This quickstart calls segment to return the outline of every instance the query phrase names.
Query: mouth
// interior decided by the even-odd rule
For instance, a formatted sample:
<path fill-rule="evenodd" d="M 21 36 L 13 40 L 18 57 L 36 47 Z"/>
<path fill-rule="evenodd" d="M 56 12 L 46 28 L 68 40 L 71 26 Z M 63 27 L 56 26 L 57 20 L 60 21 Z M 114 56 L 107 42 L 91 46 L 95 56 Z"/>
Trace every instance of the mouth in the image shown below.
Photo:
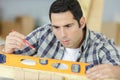
<path fill-rule="evenodd" d="M 62 42 L 63 44 L 67 45 L 71 42 L 68 40 L 63 40 Z"/>

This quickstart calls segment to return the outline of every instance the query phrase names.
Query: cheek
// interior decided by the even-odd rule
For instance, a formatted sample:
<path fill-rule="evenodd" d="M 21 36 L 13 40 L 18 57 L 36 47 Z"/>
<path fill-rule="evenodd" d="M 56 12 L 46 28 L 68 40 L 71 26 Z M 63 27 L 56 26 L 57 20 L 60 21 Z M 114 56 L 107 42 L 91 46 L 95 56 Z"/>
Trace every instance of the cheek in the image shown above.
<path fill-rule="evenodd" d="M 60 37 L 60 33 L 57 31 L 55 31 L 53 30 L 54 35 L 57 37 L 58 40 Z"/>
<path fill-rule="evenodd" d="M 68 33 L 72 36 L 77 36 L 75 35 L 79 36 L 76 34 L 79 34 L 79 31 L 77 30 L 73 30 Z"/>
<path fill-rule="evenodd" d="M 76 31 L 71 32 L 69 36 L 69 38 L 73 39 L 74 40 L 78 38 L 80 38 L 78 37 L 82 35 L 81 31 L 76 30 Z"/>
<path fill-rule="evenodd" d="M 79 36 L 77 32 L 74 32 L 69 36 L 74 40 Z"/>

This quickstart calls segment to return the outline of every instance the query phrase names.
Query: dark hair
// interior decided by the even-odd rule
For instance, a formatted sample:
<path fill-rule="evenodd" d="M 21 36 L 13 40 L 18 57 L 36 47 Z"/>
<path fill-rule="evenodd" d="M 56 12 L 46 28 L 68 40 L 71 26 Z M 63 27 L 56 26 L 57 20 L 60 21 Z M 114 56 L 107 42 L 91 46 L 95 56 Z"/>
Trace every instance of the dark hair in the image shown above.
<path fill-rule="evenodd" d="M 63 12 L 70 11 L 74 17 L 74 19 L 78 21 L 79 27 L 80 25 L 79 21 L 80 19 L 83 15 L 83 13 L 80 5 L 78 1 L 76 0 L 57 0 L 53 2 L 50 8 L 49 13 L 49 18 L 51 21 L 51 13 L 59 13 Z"/>

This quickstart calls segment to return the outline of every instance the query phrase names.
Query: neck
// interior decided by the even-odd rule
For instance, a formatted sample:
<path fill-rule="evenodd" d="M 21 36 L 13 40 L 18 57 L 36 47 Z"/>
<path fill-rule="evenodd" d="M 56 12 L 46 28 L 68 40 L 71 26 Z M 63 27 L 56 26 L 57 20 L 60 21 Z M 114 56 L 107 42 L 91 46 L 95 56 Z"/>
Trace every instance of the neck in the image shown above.
<path fill-rule="evenodd" d="M 80 42 L 79 47 L 80 47 L 85 39 L 86 31 L 86 29 L 84 29 L 83 32 L 82 40 Z"/>

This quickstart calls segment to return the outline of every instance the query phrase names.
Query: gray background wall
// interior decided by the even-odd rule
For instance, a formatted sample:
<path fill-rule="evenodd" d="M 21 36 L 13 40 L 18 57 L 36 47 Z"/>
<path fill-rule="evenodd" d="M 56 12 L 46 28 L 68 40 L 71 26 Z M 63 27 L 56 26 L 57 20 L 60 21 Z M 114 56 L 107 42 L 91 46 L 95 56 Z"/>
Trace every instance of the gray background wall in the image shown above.
<path fill-rule="evenodd" d="M 108 22 L 109 20 L 109 22 L 114 21 L 114 22 L 119 21 L 120 23 L 120 0 L 104 0 L 104 7 L 103 16 L 103 20 L 104 22 Z"/>
<path fill-rule="evenodd" d="M 15 17 L 19 15 L 26 15 L 31 16 L 35 18 L 36 22 L 37 25 L 41 25 L 45 23 L 48 23 L 49 21 L 49 15 L 48 17 L 49 8 L 51 4 L 54 0 L 0 0 L 0 18 L 4 20 L 14 20 Z"/>
<path fill-rule="evenodd" d="M 29 15 L 34 17 L 36 21 L 36 25 L 42 25 L 48 23 L 49 23 L 49 15 L 48 17 L 49 8 L 51 4 L 54 0 L 0 0 L 0 19 L 7 20 L 14 20 L 14 17 L 20 15 Z M 120 19 L 120 0 L 104 0 L 104 5 L 103 18 L 103 22 L 119 21 Z"/>

